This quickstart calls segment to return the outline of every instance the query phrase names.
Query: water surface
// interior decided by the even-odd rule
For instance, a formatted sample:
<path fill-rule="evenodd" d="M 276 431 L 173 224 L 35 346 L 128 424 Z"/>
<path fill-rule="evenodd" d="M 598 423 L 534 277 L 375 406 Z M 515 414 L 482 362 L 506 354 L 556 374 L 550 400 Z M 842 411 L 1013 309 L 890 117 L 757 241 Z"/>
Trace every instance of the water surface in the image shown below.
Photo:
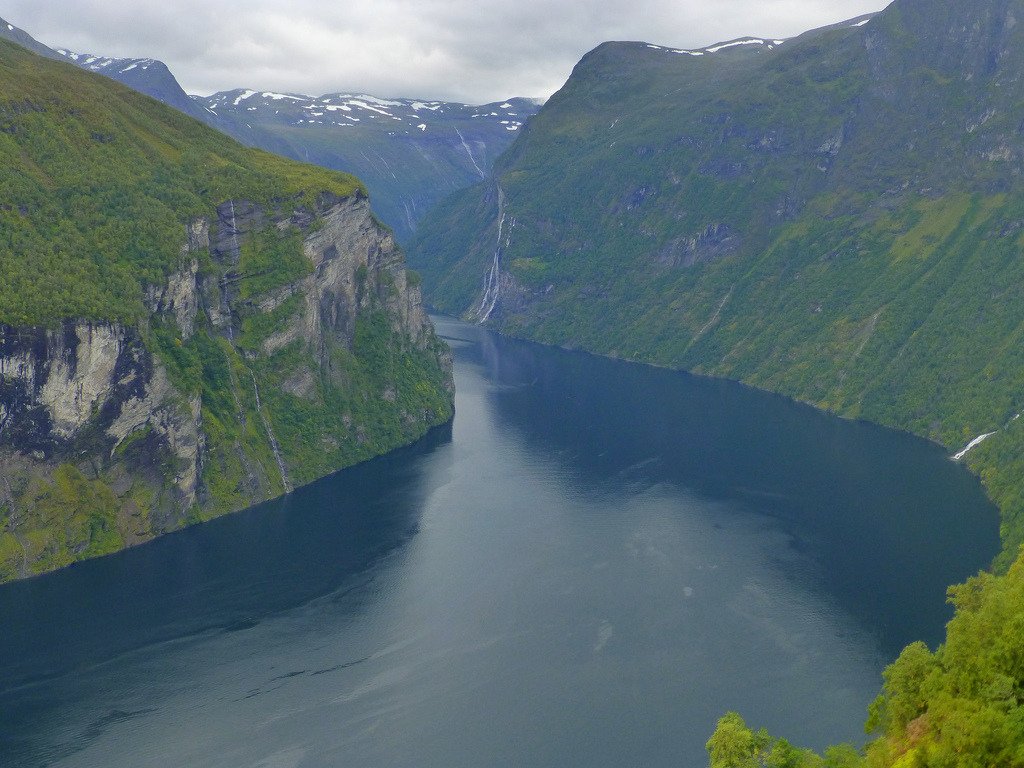
<path fill-rule="evenodd" d="M 703 746 L 718 717 L 729 708 L 795 742 L 817 747 L 836 739 L 856 740 L 883 666 L 914 638 L 936 644 L 949 617 L 944 588 L 982 568 L 998 550 L 996 513 L 972 478 L 932 444 L 862 423 L 847 422 L 742 386 L 506 340 L 453 321 L 438 321 L 456 352 L 457 412 L 454 424 L 408 449 L 326 479 L 273 503 L 49 576 L 0 588 L 0 764 L 7 766 L 261 766 L 705 766 Z"/>

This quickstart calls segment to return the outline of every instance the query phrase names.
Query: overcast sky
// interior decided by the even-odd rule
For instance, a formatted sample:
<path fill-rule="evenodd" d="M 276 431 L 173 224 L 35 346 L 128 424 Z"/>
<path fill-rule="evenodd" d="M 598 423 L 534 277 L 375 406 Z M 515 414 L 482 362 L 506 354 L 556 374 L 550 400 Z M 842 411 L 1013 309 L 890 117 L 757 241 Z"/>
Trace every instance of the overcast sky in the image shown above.
<path fill-rule="evenodd" d="M 148 56 L 165 61 L 188 92 L 203 94 L 240 87 L 314 94 L 347 91 L 482 103 L 513 96 L 546 97 L 559 88 L 583 54 L 605 40 L 639 40 L 679 47 L 698 47 L 744 35 L 783 37 L 880 9 L 888 0 L 0 0 L 0 15 L 49 46 L 113 56 Z"/>

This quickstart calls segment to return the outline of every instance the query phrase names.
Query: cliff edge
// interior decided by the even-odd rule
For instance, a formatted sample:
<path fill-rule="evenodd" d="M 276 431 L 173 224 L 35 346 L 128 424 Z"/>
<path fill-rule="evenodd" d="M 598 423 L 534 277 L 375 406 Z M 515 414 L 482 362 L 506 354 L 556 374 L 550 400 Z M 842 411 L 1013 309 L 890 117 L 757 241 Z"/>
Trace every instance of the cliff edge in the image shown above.
<path fill-rule="evenodd" d="M 453 415 L 451 358 L 426 317 L 416 276 L 409 274 L 391 233 L 373 218 L 364 188 L 357 180 L 250 150 L 117 84 L 0 42 L 0 63 L 6 65 L 0 105 L 0 186 L 5 192 L 0 211 L 0 462 L 0 581 L 29 576 L 133 545 L 189 524 L 250 506 L 340 469 L 410 442 Z"/>

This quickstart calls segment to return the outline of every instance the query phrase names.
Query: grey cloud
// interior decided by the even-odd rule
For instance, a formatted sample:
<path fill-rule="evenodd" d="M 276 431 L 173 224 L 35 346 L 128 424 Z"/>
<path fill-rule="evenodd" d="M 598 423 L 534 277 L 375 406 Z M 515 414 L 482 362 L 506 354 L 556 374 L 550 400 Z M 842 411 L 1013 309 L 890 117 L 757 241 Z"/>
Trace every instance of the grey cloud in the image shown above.
<path fill-rule="evenodd" d="M 884 0 L 520 0 L 353 0 L 325 3 L 320 0 L 51 0 L 7 0 L 1 14 L 48 45 L 114 56 L 149 56 L 164 60 L 189 92 L 204 94 L 237 86 L 318 94 L 348 90 L 395 96 L 414 96 L 481 103 L 514 95 L 546 96 L 558 88 L 583 54 L 604 40 L 640 40 L 680 47 L 695 47 L 748 34 L 783 37 L 878 9 Z"/>

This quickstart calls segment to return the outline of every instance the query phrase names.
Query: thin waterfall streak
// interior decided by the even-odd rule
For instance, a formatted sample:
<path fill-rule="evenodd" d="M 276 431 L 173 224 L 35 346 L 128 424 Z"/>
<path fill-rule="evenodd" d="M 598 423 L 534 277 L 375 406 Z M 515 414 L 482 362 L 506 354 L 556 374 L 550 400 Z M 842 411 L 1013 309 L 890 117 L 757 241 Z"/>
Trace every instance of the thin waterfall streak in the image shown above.
<path fill-rule="evenodd" d="M 485 286 L 480 305 L 475 313 L 480 324 L 484 323 L 489 319 L 496 307 L 500 296 L 500 259 L 502 251 L 502 238 L 506 216 L 504 195 L 499 185 L 498 189 L 499 225 L 494 255 L 491 266 L 485 279 Z"/>
<path fill-rule="evenodd" d="M 477 163 L 468 144 L 461 133 L 458 128 L 454 128 L 471 162 L 482 180 L 487 176 Z"/>
<path fill-rule="evenodd" d="M 229 341 L 233 342 L 233 322 L 230 305 L 228 298 L 228 285 L 227 274 L 221 279 L 221 297 L 222 311 L 227 321 L 227 333 Z M 235 208 L 232 199 L 229 202 L 230 211 L 231 241 L 231 257 L 236 260 L 240 260 L 240 248 L 238 240 L 238 232 Z"/>
<path fill-rule="evenodd" d="M 294 489 L 290 481 L 287 470 L 280 453 L 280 447 L 269 420 L 262 407 L 257 383 L 253 370 L 249 370 L 253 385 L 257 410 L 265 428 L 272 451 L 280 471 L 283 486 L 286 493 L 291 493 Z"/>

